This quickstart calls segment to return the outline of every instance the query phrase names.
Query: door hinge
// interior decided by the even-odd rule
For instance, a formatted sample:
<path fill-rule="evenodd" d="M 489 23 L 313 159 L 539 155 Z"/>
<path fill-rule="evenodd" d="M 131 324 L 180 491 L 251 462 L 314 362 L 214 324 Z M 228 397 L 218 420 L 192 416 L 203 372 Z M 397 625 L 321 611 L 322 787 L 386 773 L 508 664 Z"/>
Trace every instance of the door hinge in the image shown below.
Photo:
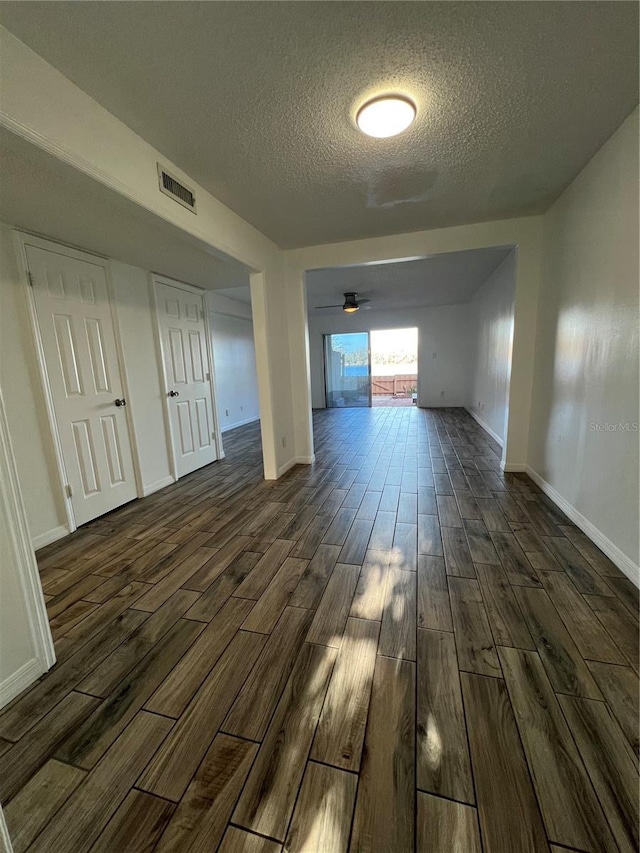
<path fill-rule="evenodd" d="M 209 381 L 210 381 L 211 377 L 210 373 L 208 371 L 206 374 L 206 380 Z"/>
<path fill-rule="evenodd" d="M 65 492 L 68 499 L 72 498 L 73 494 L 73 492 L 72 488 L 70 484 L 66 484 L 65 488 Z"/>
<path fill-rule="evenodd" d="M 27 271 L 27 274 L 30 286 L 32 287 L 34 286 L 33 273 L 32 275 L 31 271 Z"/>

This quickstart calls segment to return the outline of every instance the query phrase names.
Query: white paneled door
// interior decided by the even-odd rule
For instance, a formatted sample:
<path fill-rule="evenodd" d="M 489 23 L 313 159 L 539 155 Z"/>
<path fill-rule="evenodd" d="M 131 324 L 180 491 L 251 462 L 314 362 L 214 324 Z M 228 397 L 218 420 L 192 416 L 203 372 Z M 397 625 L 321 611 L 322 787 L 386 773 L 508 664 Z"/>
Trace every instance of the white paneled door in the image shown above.
<path fill-rule="evenodd" d="M 180 477 L 218 459 L 213 414 L 212 389 L 204 313 L 203 295 L 197 291 L 156 281 L 157 310 L 163 357 L 165 379 L 176 471 L 176 475 Z"/>
<path fill-rule="evenodd" d="M 118 361 L 105 268 L 101 265 L 26 244 L 25 249 L 33 291 L 48 380 L 68 482 L 67 488 L 77 526 L 103 514 L 137 497 L 129 432 L 125 409 L 126 404 Z"/>

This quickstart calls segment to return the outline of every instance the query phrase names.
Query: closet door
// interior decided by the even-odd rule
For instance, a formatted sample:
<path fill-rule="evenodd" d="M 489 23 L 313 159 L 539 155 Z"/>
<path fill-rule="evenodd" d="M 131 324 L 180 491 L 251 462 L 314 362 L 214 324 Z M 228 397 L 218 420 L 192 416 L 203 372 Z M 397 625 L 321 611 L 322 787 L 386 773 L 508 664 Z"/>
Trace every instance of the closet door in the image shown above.
<path fill-rule="evenodd" d="M 68 482 L 67 487 L 77 525 L 81 525 L 137 497 L 129 430 L 126 415 L 122 381 L 118 362 L 105 267 L 97 264 L 27 244 L 25 249 L 48 378 Z"/>

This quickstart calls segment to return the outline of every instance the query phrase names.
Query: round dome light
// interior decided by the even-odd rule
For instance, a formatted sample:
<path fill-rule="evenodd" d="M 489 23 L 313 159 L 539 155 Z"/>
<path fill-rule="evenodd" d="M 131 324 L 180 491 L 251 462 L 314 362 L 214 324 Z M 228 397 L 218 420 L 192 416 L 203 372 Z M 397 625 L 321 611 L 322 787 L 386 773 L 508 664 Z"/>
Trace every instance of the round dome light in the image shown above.
<path fill-rule="evenodd" d="M 373 99 L 362 106 L 358 112 L 356 118 L 357 125 L 362 132 L 370 136 L 378 138 L 388 138 L 399 134 L 409 127 L 414 120 L 417 112 L 415 104 L 406 97 L 395 95 L 388 95 Z"/>

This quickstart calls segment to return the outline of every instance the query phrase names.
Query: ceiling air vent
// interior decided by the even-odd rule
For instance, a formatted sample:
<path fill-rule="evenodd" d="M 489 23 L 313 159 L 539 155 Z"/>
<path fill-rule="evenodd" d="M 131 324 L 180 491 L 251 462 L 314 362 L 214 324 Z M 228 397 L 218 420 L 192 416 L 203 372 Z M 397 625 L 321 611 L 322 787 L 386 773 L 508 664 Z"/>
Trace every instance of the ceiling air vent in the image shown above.
<path fill-rule="evenodd" d="M 158 163 L 157 165 L 158 169 L 159 185 L 159 190 L 196 214 L 196 198 L 194 192 L 179 181 L 169 173 Z"/>

